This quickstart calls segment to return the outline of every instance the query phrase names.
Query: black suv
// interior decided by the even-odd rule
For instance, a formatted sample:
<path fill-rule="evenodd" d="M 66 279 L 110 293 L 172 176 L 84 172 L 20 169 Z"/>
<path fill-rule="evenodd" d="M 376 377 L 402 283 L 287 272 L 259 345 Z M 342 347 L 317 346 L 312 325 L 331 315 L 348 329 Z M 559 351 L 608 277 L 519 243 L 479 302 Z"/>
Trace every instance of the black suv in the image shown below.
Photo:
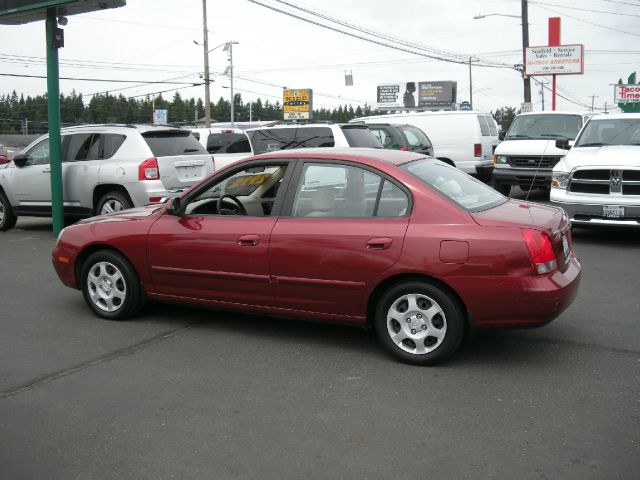
<path fill-rule="evenodd" d="M 370 130 L 380 141 L 385 149 L 392 149 L 416 152 L 430 156 L 434 156 L 433 146 L 429 138 L 422 130 L 417 127 L 410 125 L 379 123 L 380 124 L 372 123 L 367 125 Z"/>

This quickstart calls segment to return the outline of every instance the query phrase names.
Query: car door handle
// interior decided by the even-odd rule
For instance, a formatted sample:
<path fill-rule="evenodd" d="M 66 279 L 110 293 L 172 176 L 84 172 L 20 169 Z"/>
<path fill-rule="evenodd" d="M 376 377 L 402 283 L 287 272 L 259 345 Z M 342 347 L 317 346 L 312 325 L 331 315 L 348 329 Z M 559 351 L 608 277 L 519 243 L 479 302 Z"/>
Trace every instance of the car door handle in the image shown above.
<path fill-rule="evenodd" d="M 373 238 L 368 241 L 366 245 L 366 249 L 384 250 L 390 248 L 392 244 L 393 240 L 387 237 L 383 237 L 379 238 Z"/>
<path fill-rule="evenodd" d="M 49 173 L 51 172 L 50 168 L 44 168 L 42 171 L 42 173 Z"/>
<path fill-rule="evenodd" d="M 260 239 L 258 235 L 244 235 L 238 238 L 238 245 L 243 246 L 256 246 L 260 243 L 259 242 Z"/>

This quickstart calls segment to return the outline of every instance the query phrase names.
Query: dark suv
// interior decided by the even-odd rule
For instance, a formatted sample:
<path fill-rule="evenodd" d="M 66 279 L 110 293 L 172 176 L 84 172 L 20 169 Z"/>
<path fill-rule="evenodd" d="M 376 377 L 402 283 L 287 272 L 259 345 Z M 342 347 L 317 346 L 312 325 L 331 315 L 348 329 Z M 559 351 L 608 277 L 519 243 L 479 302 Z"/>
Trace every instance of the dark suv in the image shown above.
<path fill-rule="evenodd" d="M 371 131 L 380 141 L 385 149 L 392 149 L 422 153 L 429 156 L 434 156 L 433 146 L 429 138 L 422 130 L 415 126 L 411 125 L 380 123 L 366 124 Z"/>

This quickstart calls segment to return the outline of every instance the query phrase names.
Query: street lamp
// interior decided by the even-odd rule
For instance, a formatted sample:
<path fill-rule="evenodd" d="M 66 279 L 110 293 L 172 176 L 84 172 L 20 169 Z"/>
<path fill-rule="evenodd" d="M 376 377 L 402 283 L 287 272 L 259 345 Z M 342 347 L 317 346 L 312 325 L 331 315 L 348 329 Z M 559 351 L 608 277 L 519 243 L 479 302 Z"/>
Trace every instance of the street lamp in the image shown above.
<path fill-rule="evenodd" d="M 479 14 L 472 17 L 475 19 L 482 19 L 491 16 L 501 16 L 521 19 L 522 31 L 522 38 L 523 62 L 522 69 L 524 88 L 524 103 L 531 103 L 531 98 L 530 79 L 525 74 L 525 67 L 526 49 L 529 45 L 528 16 L 528 0 L 521 0 L 521 16 L 495 13 L 487 14 Z"/>
<path fill-rule="evenodd" d="M 233 78 L 233 59 L 232 46 L 239 43 L 236 41 L 228 41 L 222 43 L 211 49 L 205 51 L 205 103 L 206 101 L 205 110 L 205 121 L 207 128 L 211 126 L 211 120 L 209 104 L 209 62 L 208 58 L 209 54 L 220 47 L 224 47 L 222 51 L 229 52 L 229 60 L 230 64 L 224 71 L 223 75 L 229 74 L 230 78 L 231 92 L 231 100 L 230 104 L 231 108 L 231 127 L 233 128 L 235 123 L 234 116 Z M 200 43 L 194 40 L 193 42 L 198 45 L 202 45 Z"/>

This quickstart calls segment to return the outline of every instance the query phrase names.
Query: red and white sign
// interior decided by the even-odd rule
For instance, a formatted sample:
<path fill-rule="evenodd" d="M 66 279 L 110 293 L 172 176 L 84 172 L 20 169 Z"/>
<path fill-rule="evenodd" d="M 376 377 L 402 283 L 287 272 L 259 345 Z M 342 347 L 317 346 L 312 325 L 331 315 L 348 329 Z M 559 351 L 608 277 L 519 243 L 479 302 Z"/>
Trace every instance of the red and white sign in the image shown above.
<path fill-rule="evenodd" d="M 640 103 L 640 84 L 636 85 L 623 84 L 615 85 L 615 103 Z"/>
<path fill-rule="evenodd" d="M 531 47 L 527 47 L 525 53 L 525 75 L 530 76 L 543 75 L 584 74 L 584 48 L 582 44 L 574 45 L 544 46 Z"/>

